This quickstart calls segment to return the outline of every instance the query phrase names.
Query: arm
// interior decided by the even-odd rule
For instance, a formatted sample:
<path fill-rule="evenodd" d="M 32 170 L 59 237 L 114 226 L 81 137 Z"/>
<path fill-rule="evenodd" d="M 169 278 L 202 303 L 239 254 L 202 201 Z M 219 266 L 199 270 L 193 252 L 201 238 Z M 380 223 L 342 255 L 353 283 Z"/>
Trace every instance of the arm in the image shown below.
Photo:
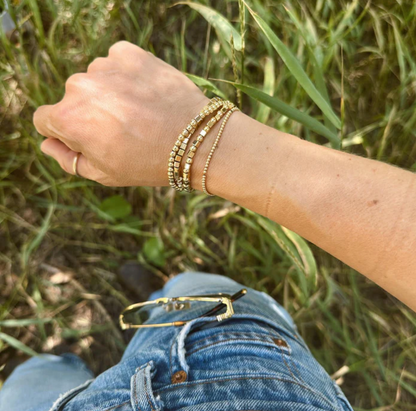
<path fill-rule="evenodd" d="M 233 113 L 210 165 L 207 182 L 209 190 L 213 193 L 262 214 L 296 232 L 373 280 L 416 311 L 416 182 L 416 175 L 391 166 L 312 144 L 258 123 L 242 113 Z M 77 152 L 82 153 L 78 163 L 78 173 L 83 176 L 109 186 L 164 186 L 168 183 L 166 175 L 168 157 L 177 136 L 188 122 L 207 102 L 207 98 L 184 75 L 144 50 L 122 41 L 111 48 L 108 57 L 95 60 L 86 72 L 72 76 L 67 82 L 65 95 L 62 101 L 52 106 L 42 106 L 36 111 L 34 120 L 37 131 L 48 138 L 42 143 L 42 150 L 56 159 L 67 172 L 72 173 L 72 161 Z M 192 186 L 201 190 L 202 169 L 215 134 L 215 128 L 205 143 L 201 145 L 193 165 Z"/>
<path fill-rule="evenodd" d="M 208 189 L 215 194 L 248 208 L 273 220 L 294 231 L 366 276 L 394 295 L 411 308 L 416 311 L 416 175 L 392 166 L 313 144 L 263 125 L 240 113 L 234 113 L 226 127 L 219 146 L 212 160 L 208 177 Z M 196 187 L 201 189 L 200 184 L 204 160 L 206 153 L 196 159 L 195 167 L 198 174 L 195 178 Z M 207 151 L 211 147 L 202 145 L 200 149 Z"/>

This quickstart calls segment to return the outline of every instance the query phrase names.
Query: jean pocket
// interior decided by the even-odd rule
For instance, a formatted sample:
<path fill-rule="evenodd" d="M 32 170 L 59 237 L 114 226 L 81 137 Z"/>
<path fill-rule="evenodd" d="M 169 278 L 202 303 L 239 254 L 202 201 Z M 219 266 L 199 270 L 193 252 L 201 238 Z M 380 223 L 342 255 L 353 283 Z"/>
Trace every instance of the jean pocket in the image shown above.
<path fill-rule="evenodd" d="M 210 323 L 215 326 L 207 329 L 201 328 L 201 324 L 207 324 L 202 320 L 196 320 L 184 327 L 177 337 L 172 346 L 170 358 L 172 375 L 180 375 L 179 372 L 183 372 L 187 380 L 193 380 L 217 377 L 263 375 L 283 378 L 294 381 L 300 380 L 296 367 L 291 359 L 293 342 L 281 331 L 279 326 L 257 316 L 239 314 L 224 323 Z"/>

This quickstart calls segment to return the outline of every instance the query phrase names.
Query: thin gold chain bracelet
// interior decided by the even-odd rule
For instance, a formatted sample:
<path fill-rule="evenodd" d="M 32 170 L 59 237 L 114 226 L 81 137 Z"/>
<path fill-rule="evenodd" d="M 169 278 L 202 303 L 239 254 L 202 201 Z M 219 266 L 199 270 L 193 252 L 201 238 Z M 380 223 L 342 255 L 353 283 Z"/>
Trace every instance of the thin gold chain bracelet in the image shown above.
<path fill-rule="evenodd" d="M 168 168 L 168 177 L 170 186 L 182 192 L 182 179 L 179 174 L 179 172 L 181 161 L 186 149 L 190 138 L 195 131 L 202 122 L 204 118 L 212 113 L 223 105 L 224 101 L 218 97 L 214 97 L 209 102 L 191 122 L 187 126 L 181 133 L 174 145 L 169 157 Z"/>
<path fill-rule="evenodd" d="M 234 107 L 234 104 L 228 101 L 225 101 L 222 108 L 218 112 L 214 117 L 210 119 L 208 123 L 200 133 L 196 140 L 193 141 L 192 145 L 188 151 L 187 156 L 186 162 L 184 166 L 183 173 L 183 191 L 191 192 L 195 190 L 191 186 L 191 166 L 193 162 L 193 158 L 195 155 L 198 148 L 202 143 L 205 137 L 215 124 L 223 117 L 226 112 Z"/>
<path fill-rule="evenodd" d="M 214 195 L 208 192 L 206 184 L 207 174 L 208 169 L 213 155 L 218 145 L 219 140 L 220 140 L 223 133 L 225 127 L 229 119 L 234 112 L 240 110 L 236 107 L 233 107 L 225 116 L 222 122 L 216 138 L 214 142 L 210 152 L 207 158 L 203 173 L 202 180 L 202 185 L 203 191 L 206 195 L 210 196 L 214 196 Z"/>

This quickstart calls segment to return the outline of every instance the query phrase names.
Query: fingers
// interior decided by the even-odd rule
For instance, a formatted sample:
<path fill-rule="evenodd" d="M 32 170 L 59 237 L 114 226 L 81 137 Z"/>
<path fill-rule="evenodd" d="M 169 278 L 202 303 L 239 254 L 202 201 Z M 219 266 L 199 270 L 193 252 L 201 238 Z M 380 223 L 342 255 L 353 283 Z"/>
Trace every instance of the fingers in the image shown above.
<path fill-rule="evenodd" d="M 38 133 L 46 137 L 60 138 L 59 134 L 56 129 L 52 125 L 52 115 L 55 105 L 43 105 L 38 108 L 35 112 L 33 118 L 33 122 Z"/>
<path fill-rule="evenodd" d="M 74 164 L 74 160 L 78 153 L 70 149 L 62 142 L 56 139 L 50 138 L 44 140 L 41 146 L 42 152 L 54 158 L 59 164 L 63 170 L 70 174 L 75 175 Z M 97 181 L 104 175 L 100 170 L 96 169 L 86 157 L 81 154 L 78 159 L 76 166 L 76 170 L 78 175 L 85 178 Z"/>

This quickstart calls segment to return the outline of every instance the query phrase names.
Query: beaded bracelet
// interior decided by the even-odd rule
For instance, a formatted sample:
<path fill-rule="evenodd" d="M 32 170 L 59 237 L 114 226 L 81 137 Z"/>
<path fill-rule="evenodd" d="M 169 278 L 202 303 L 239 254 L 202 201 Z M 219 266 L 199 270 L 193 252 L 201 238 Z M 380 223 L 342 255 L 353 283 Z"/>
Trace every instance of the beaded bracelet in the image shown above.
<path fill-rule="evenodd" d="M 207 158 L 203 173 L 202 181 L 202 185 L 203 191 L 206 195 L 211 196 L 213 196 L 213 194 L 209 193 L 206 186 L 206 181 L 208 168 L 213 155 L 217 147 L 219 141 L 223 133 L 225 127 L 229 119 L 233 113 L 234 112 L 240 110 L 236 107 L 233 107 L 225 116 L 223 120 L 217 135 L 210 152 Z"/>
<path fill-rule="evenodd" d="M 224 101 L 218 97 L 214 97 L 188 125 L 179 136 L 170 154 L 168 165 L 168 173 L 169 183 L 171 187 L 181 191 L 183 190 L 182 185 L 182 179 L 179 175 L 179 170 L 182 158 L 186 149 L 190 138 L 206 116 L 212 113 L 223 105 Z"/>
<path fill-rule="evenodd" d="M 190 149 L 188 150 L 186 164 L 184 165 L 183 176 L 183 186 L 182 191 L 192 192 L 194 189 L 190 186 L 191 180 L 191 166 L 193 162 L 193 158 L 195 155 L 198 148 L 203 142 L 204 138 L 211 129 L 224 115 L 228 110 L 233 108 L 234 104 L 228 101 L 223 102 L 223 106 L 214 117 L 210 119 L 208 123 L 200 133 L 196 140 L 194 140 Z"/>

